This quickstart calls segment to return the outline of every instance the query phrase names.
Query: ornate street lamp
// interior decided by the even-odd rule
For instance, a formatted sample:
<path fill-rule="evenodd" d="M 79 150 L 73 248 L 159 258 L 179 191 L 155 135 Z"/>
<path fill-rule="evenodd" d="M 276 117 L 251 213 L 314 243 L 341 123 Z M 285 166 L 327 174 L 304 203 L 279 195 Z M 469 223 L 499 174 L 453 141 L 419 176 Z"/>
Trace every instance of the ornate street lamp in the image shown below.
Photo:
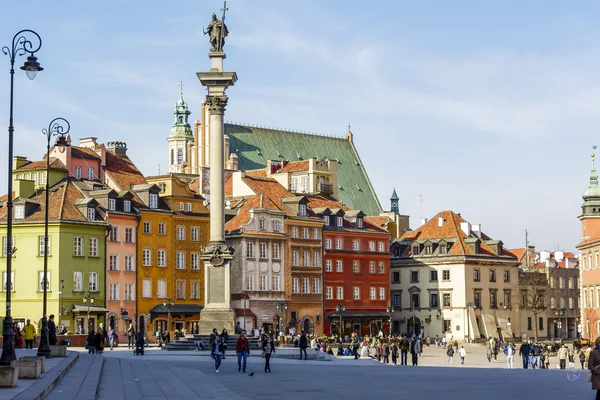
<path fill-rule="evenodd" d="M 6 292 L 6 314 L 3 326 L 3 339 L 2 354 L 0 357 L 0 365 L 10 365 L 12 361 L 16 360 L 15 345 L 15 339 L 13 329 L 13 321 L 11 315 L 11 289 L 12 281 L 11 277 L 12 269 L 12 257 L 15 250 L 12 245 L 13 191 L 12 185 L 13 142 L 13 135 L 14 131 L 13 120 L 14 74 L 14 66 L 16 57 L 30 54 L 21 69 L 25 70 L 29 79 L 34 79 L 37 72 L 43 70 L 34 54 L 41 48 L 42 42 L 40 36 L 35 32 L 31 30 L 20 30 L 13 38 L 11 47 L 5 46 L 2 48 L 2 52 L 9 56 L 11 65 L 10 72 L 10 91 L 9 114 L 8 143 L 8 175 L 7 206 L 7 235 L 6 282 L 8 290 Z M 26 37 L 33 38 L 33 42 Z"/>
<path fill-rule="evenodd" d="M 392 317 L 395 311 L 396 311 L 393 305 L 390 305 L 390 307 L 388 307 L 387 306 L 386 311 L 389 315 L 389 329 L 388 336 L 391 336 L 392 332 Z"/>
<path fill-rule="evenodd" d="M 336 306 L 336 310 L 339 314 L 340 322 L 339 326 L 340 340 L 343 344 L 343 334 L 342 317 L 342 313 L 345 312 L 345 305 L 342 303 L 341 303 Z"/>
<path fill-rule="evenodd" d="M 163 302 L 163 306 L 167 308 L 168 314 L 167 326 L 167 330 L 170 331 L 170 325 L 171 311 L 171 307 L 175 305 L 175 299 L 169 298 L 165 298 Z"/>
<path fill-rule="evenodd" d="M 93 303 L 95 299 L 89 291 L 87 291 L 84 295 L 83 300 L 87 305 L 87 319 L 88 331 L 87 329 L 88 335 L 91 330 L 92 329 L 90 323 L 89 317 L 90 311 L 90 303 Z"/>
<path fill-rule="evenodd" d="M 50 141 L 53 136 L 57 136 L 56 145 L 61 152 L 64 152 L 65 147 L 69 145 L 65 136 L 70 130 L 70 124 L 65 118 L 55 118 L 50 123 L 47 129 L 41 130 L 47 138 L 47 142 L 45 188 L 45 213 L 44 236 L 44 254 L 43 263 L 44 267 L 43 274 L 43 310 L 42 325 L 38 350 L 37 355 L 51 358 L 51 351 L 49 343 L 49 335 L 47 315 L 47 297 L 48 283 L 47 279 L 48 273 L 48 254 L 49 250 L 48 241 L 49 209 L 49 191 L 50 185 L 49 181 L 50 161 Z M 59 292 L 60 297 L 62 294 L 62 286 Z M 60 305 L 59 306 L 59 318 L 61 314 Z"/>

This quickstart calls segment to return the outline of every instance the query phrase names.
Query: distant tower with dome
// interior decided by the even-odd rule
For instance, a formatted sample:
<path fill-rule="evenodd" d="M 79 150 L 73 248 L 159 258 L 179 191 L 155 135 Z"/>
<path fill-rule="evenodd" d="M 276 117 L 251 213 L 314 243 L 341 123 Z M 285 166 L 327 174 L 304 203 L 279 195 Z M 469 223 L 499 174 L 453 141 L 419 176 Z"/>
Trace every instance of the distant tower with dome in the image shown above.
<path fill-rule="evenodd" d="M 167 140 L 169 144 L 169 173 L 184 173 L 189 162 L 190 155 L 188 150 L 190 146 L 194 141 L 194 137 L 192 133 L 192 129 L 187 119 L 191 113 L 188 108 L 188 106 L 183 97 L 183 84 L 180 84 L 180 98 L 177 102 L 173 112 L 174 116 L 174 122 Z"/>

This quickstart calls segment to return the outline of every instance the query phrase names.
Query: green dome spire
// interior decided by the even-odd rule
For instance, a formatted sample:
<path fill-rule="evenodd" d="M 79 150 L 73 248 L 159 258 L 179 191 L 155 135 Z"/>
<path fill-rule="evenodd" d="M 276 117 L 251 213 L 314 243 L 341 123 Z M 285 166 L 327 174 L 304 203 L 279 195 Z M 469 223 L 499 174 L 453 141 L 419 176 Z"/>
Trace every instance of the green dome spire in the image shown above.
<path fill-rule="evenodd" d="M 595 168 L 595 154 L 592 154 L 592 168 L 590 176 L 590 185 L 584 192 L 582 196 L 584 200 L 589 200 L 595 198 L 600 198 L 600 186 L 598 186 L 598 176 L 597 172 Z"/>
<path fill-rule="evenodd" d="M 193 139 L 192 130 L 190 125 L 188 121 L 188 118 L 191 113 L 188 108 L 188 106 L 183 97 L 183 82 L 180 85 L 180 97 L 176 104 L 175 108 L 173 112 L 174 116 L 174 122 L 172 127 L 170 131 L 170 137 Z"/>

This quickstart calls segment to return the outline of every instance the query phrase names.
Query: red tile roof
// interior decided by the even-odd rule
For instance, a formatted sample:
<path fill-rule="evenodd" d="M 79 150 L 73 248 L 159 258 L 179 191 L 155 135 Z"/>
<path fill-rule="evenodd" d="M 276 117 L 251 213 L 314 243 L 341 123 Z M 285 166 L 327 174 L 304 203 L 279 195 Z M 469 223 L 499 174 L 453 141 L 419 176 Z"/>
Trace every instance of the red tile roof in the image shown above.
<path fill-rule="evenodd" d="M 87 159 L 100 160 L 101 158 L 95 151 L 87 147 L 71 146 L 71 157 L 74 158 L 82 158 Z"/>
<path fill-rule="evenodd" d="M 385 216 L 368 216 L 364 219 L 374 225 L 384 228 L 389 222 L 393 222 L 389 217 Z"/>
<path fill-rule="evenodd" d="M 510 252 L 516 257 L 520 260 L 522 260 L 524 255 L 525 255 L 525 248 L 519 248 L 517 249 L 511 249 Z"/>
<path fill-rule="evenodd" d="M 37 170 L 41 170 L 46 168 L 46 163 L 45 159 L 40 161 L 30 161 L 26 164 L 14 170 L 16 171 Z M 66 170 L 66 166 L 58 159 L 52 158 L 50 162 L 50 169 L 59 169 Z"/>
<path fill-rule="evenodd" d="M 278 172 L 291 172 L 304 171 L 308 171 L 309 167 L 309 161 L 305 160 L 307 161 L 299 161 L 289 162 Z"/>
<path fill-rule="evenodd" d="M 127 156 L 120 156 L 108 151 L 106 153 L 106 166 L 105 173 L 114 181 L 117 186 L 116 190 L 121 191 L 130 189 L 131 185 L 146 184 L 147 182 L 143 175 Z"/>
<path fill-rule="evenodd" d="M 260 169 L 245 171 L 246 176 L 250 175 L 251 176 L 262 177 L 266 177 L 267 176 L 267 172 L 265 168 L 262 168 Z"/>

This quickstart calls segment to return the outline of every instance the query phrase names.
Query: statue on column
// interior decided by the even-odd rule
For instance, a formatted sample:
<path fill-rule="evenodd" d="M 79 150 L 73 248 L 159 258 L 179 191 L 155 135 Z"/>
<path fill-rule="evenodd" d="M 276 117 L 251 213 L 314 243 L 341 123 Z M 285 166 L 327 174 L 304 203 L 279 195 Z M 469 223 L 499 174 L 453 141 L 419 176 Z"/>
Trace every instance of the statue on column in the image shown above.
<path fill-rule="evenodd" d="M 209 35 L 209 43 L 212 45 L 211 50 L 213 52 L 221 52 L 225 43 L 225 37 L 228 36 L 228 31 L 227 27 L 224 23 L 224 15 L 222 21 L 217 18 L 215 13 L 212 13 L 212 19 L 206 29 L 203 29 L 203 33 Z"/>

